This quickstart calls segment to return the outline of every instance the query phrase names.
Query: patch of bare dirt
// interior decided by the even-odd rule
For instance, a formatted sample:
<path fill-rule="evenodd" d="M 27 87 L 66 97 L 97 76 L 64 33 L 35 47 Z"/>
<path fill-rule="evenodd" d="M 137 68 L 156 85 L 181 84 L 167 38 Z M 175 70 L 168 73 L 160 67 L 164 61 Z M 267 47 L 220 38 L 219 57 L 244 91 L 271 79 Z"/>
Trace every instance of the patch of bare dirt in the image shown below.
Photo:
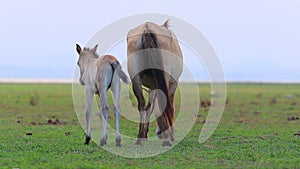
<path fill-rule="evenodd" d="M 258 102 L 252 101 L 249 103 L 252 105 L 260 105 Z"/>
<path fill-rule="evenodd" d="M 206 99 L 205 100 L 201 100 L 200 105 L 200 107 L 207 108 L 211 106 L 211 101 L 210 101 Z"/>
<path fill-rule="evenodd" d="M 270 105 L 273 105 L 277 103 L 277 102 L 276 98 L 272 98 L 270 102 Z"/>
<path fill-rule="evenodd" d="M 72 134 L 69 132 L 65 132 L 65 136 L 68 136 Z"/>
<path fill-rule="evenodd" d="M 289 117 L 286 119 L 289 121 L 299 120 L 299 117 L 293 116 Z"/>
<path fill-rule="evenodd" d="M 300 131 L 298 131 L 294 133 L 294 136 L 300 136 Z"/>
<path fill-rule="evenodd" d="M 257 111 L 254 112 L 254 113 L 256 116 L 261 114 L 261 112 Z"/>
<path fill-rule="evenodd" d="M 255 95 L 256 98 L 260 98 L 264 95 L 261 93 L 259 93 Z"/>
<path fill-rule="evenodd" d="M 49 119 L 45 122 L 37 122 L 33 121 L 29 123 L 32 125 L 63 125 L 68 123 L 62 121 L 57 118 L 53 119 L 54 118 L 51 118 Z M 21 123 L 21 121 L 17 121 L 17 123 Z"/>
<path fill-rule="evenodd" d="M 26 135 L 29 136 L 34 135 L 30 132 L 27 132 Z"/>
<path fill-rule="evenodd" d="M 48 121 L 48 124 L 52 125 L 56 125 L 67 124 L 65 122 L 61 122 L 57 117 L 54 121 L 54 119 L 48 119 L 47 123 Z"/>

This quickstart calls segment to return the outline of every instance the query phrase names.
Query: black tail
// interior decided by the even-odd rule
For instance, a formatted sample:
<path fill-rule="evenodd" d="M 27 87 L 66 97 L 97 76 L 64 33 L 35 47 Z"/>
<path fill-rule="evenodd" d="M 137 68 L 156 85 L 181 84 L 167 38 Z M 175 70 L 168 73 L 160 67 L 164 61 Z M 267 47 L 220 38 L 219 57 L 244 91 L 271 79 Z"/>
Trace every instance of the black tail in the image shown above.
<path fill-rule="evenodd" d="M 157 122 L 161 131 L 162 132 L 163 132 L 168 129 L 173 125 L 173 114 L 170 101 L 168 89 L 164 70 L 154 69 L 152 69 L 147 72 L 151 72 L 152 80 L 153 78 L 155 88 L 158 89 L 162 90 L 166 97 L 167 101 L 167 105 L 159 105 L 160 110 L 164 109 L 163 114 L 159 117 L 157 118 Z M 140 47 L 142 49 L 140 50 L 153 48 L 155 49 L 159 49 L 160 45 L 154 33 L 151 32 L 146 25 L 147 30 L 142 34 L 141 41 L 142 43 Z M 163 59 L 159 50 L 147 50 L 144 54 L 151 58 L 155 58 L 155 61 L 161 62 L 164 60 Z M 159 103 L 163 103 L 161 102 L 158 100 Z M 166 106 L 165 108 L 162 106 Z"/>
<path fill-rule="evenodd" d="M 117 61 L 115 61 L 110 64 L 112 69 L 112 74 L 109 85 L 108 86 L 107 91 L 111 86 L 111 85 L 114 75 L 115 71 L 117 73 L 124 83 L 129 84 L 130 82 L 129 78 L 126 75 L 123 71 L 121 66 L 119 62 Z M 99 91 L 97 91 L 96 94 L 99 94 Z"/>
<path fill-rule="evenodd" d="M 129 84 L 130 82 L 129 78 L 127 76 L 124 71 L 123 71 L 121 66 L 119 62 L 117 61 L 111 63 L 111 65 L 114 73 L 115 70 L 117 72 L 119 76 L 122 80 L 124 83 Z"/>

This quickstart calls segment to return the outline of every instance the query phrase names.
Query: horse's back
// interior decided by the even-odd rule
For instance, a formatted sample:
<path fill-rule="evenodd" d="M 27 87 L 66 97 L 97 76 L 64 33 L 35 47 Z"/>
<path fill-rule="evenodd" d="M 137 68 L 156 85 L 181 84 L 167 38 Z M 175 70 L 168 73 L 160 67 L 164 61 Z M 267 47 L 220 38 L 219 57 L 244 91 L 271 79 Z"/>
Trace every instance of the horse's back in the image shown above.
<path fill-rule="evenodd" d="M 106 55 L 99 57 L 97 61 L 97 76 L 96 83 L 102 83 L 97 86 L 106 85 L 108 85 L 108 86 L 105 87 L 109 87 L 109 85 L 110 81 L 111 82 L 113 74 L 113 72 L 111 64 L 117 60 L 114 56 L 110 55 Z"/>
<path fill-rule="evenodd" d="M 117 59 L 112 55 L 105 55 L 98 58 L 98 66 L 100 66 L 106 64 L 106 63 L 111 64 L 113 62 L 117 61 Z"/>
<path fill-rule="evenodd" d="M 159 47 L 166 50 L 170 50 L 171 39 L 172 37 L 172 33 L 169 29 L 164 26 L 158 25 L 154 23 L 150 22 L 147 22 L 143 24 L 136 27 L 137 28 L 132 29 L 128 32 L 127 39 L 128 46 L 130 50 L 134 50 L 131 52 L 134 52 L 140 50 L 142 45 L 143 45 L 142 39 L 142 35 L 145 33 L 152 33 L 156 35 L 157 41 L 159 41 L 161 46 Z"/>
<path fill-rule="evenodd" d="M 128 49 L 127 47 L 128 59 L 128 66 L 130 77 L 134 76 L 132 72 L 136 72 L 139 67 L 149 64 L 148 67 L 155 66 L 161 67 L 173 77 L 171 78 L 177 80 L 181 74 L 183 67 L 182 58 L 182 53 L 177 39 L 174 33 L 168 28 L 167 24 L 162 25 L 158 25 L 151 22 L 147 22 L 129 31 L 127 37 L 127 41 Z M 155 39 L 157 46 L 152 48 L 162 49 L 161 55 L 156 55 L 156 58 L 153 58 L 147 60 L 147 59 L 141 57 L 137 57 L 131 58 L 131 56 L 135 56 L 134 53 L 145 49 L 145 44 L 145 40 L 142 39 L 145 34 L 152 34 Z M 159 64 L 163 64 L 162 66 L 157 65 Z M 146 47 L 147 49 L 152 47 Z M 161 57 L 163 58 L 157 58 L 157 57 Z"/>

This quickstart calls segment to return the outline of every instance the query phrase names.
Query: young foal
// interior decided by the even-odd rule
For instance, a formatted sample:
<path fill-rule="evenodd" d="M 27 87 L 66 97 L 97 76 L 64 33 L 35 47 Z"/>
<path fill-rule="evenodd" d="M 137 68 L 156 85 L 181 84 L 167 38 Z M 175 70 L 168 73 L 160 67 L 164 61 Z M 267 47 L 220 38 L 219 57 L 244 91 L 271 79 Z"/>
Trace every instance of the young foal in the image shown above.
<path fill-rule="evenodd" d="M 102 133 L 100 142 L 101 147 L 107 143 L 107 133 L 106 135 L 109 106 L 107 98 L 107 91 L 110 87 L 113 93 L 114 107 L 113 108 L 116 120 L 116 146 L 121 146 L 121 139 L 119 125 L 120 107 L 119 103 L 120 97 L 120 90 L 121 86 L 120 81 L 120 77 L 125 83 L 129 83 L 129 79 L 122 70 L 120 65 L 118 61 L 114 56 L 110 55 L 105 55 L 99 58 L 96 52 L 98 45 L 91 49 L 85 48 L 82 50 L 80 46 L 76 43 L 76 48 L 79 58 L 77 63 L 80 69 L 80 78 L 79 80 L 81 85 L 85 86 L 86 102 L 86 111 L 87 131 L 86 135 L 85 144 L 89 144 L 91 137 L 91 116 L 93 95 L 97 93 L 100 98 L 100 104 L 101 106 L 99 114 L 101 119 L 103 123 L 102 129 Z"/>

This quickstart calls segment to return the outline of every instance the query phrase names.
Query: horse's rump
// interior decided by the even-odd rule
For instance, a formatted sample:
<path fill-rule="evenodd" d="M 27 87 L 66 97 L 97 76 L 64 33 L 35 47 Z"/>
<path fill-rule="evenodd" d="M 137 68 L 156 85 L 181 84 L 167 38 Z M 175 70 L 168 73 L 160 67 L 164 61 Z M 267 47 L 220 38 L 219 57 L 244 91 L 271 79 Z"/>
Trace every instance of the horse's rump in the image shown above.
<path fill-rule="evenodd" d="M 158 35 L 153 31 L 149 27 L 147 22 L 141 35 L 140 33 L 138 44 L 139 54 L 138 59 L 135 60 L 140 63 L 147 68 L 142 71 L 138 73 L 143 85 L 151 89 L 159 89 L 165 94 L 166 102 L 159 101 L 158 104 L 160 111 L 161 109 L 162 115 L 159 117 L 157 117 L 157 122 L 162 132 L 163 132 L 171 127 L 173 123 L 173 113 L 171 110 L 171 105 L 169 96 L 168 85 L 168 78 L 167 76 L 170 72 L 167 70 L 165 65 L 170 64 L 166 61 L 168 61 L 167 56 L 164 56 L 165 52 L 163 52 L 162 43 L 158 39 Z M 162 105 L 161 103 L 166 103 L 166 105 Z M 161 97 L 157 99 L 162 99 Z"/>

